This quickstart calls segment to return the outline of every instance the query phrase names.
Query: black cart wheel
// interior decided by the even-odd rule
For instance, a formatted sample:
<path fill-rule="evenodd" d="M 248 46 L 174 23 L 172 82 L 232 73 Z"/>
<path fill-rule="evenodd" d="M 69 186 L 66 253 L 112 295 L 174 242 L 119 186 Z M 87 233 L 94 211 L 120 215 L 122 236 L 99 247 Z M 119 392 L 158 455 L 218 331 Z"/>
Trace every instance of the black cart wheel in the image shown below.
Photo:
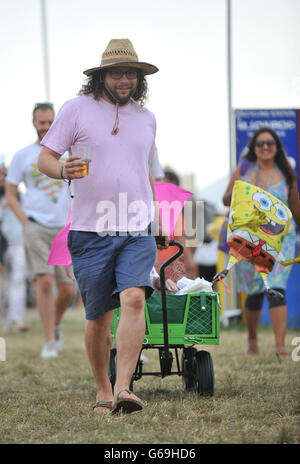
<path fill-rule="evenodd" d="M 109 378 L 113 389 L 115 384 L 116 379 L 116 375 L 117 351 L 115 348 L 112 348 L 110 352 L 110 357 L 108 373 Z"/>
<path fill-rule="evenodd" d="M 205 351 L 200 351 L 196 353 L 195 362 L 195 373 L 196 381 L 194 386 L 196 391 L 199 395 L 214 395 L 214 371 L 212 358 L 209 352 Z"/>
<path fill-rule="evenodd" d="M 197 351 L 195 348 L 191 347 L 189 348 L 183 348 L 182 357 L 182 369 L 183 373 L 182 376 L 182 380 L 183 386 L 185 390 L 191 390 L 194 388 L 195 380 L 195 376 L 193 371 L 193 367 L 195 363 L 195 358 Z"/>

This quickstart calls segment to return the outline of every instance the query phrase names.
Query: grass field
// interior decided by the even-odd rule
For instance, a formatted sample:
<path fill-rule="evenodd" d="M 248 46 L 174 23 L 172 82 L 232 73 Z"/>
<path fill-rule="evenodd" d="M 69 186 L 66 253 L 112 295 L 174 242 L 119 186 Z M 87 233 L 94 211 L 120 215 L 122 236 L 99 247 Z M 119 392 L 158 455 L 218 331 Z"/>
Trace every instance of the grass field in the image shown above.
<path fill-rule="evenodd" d="M 65 347 L 58 359 L 52 360 L 41 360 L 39 355 L 43 340 L 41 325 L 36 309 L 27 310 L 27 320 L 30 325 L 30 331 L 23 334 L 11 334 L 6 336 L 6 362 L 0 362 L 0 443 L 15 444 L 143 444 L 250 444 L 300 444 L 300 361 L 293 361 L 291 355 L 279 362 L 274 353 L 273 334 L 271 328 L 260 328 L 259 336 L 261 353 L 258 357 L 245 356 L 246 332 L 242 325 L 221 330 L 220 345 L 201 348 L 211 352 L 214 364 L 215 380 L 215 394 L 211 397 L 202 397 L 192 392 L 183 391 L 181 376 L 168 376 L 163 379 L 146 375 L 134 383 L 134 391 L 144 400 L 146 407 L 142 413 L 121 416 L 101 415 L 93 413 L 92 408 L 95 399 L 93 381 L 84 346 L 84 332 L 85 322 L 82 308 L 68 309 L 64 321 Z M 149 360 L 145 365 L 146 370 L 159 370 L 158 350 L 144 351 Z M 287 347 L 291 353 L 294 348 L 291 343 L 293 338 L 300 335 L 297 330 L 289 330 L 287 336 Z"/>

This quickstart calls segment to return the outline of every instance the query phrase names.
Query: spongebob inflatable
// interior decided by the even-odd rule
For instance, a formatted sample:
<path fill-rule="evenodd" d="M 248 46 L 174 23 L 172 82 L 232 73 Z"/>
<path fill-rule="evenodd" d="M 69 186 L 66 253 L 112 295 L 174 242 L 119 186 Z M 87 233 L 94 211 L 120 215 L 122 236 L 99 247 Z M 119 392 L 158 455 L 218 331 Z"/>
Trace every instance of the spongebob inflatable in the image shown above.
<path fill-rule="evenodd" d="M 271 294 L 279 293 L 274 290 L 269 288 L 267 281 L 267 276 L 272 270 L 281 249 L 283 241 L 288 231 L 292 217 L 291 211 L 284 203 L 271 194 L 256 186 L 243 181 L 236 181 L 233 188 L 227 232 L 227 242 L 230 256 L 227 268 L 216 275 L 214 280 L 221 279 L 225 277 L 230 269 L 238 262 L 246 260 L 253 264 L 256 272 L 259 272 L 263 279 L 266 291 Z"/>

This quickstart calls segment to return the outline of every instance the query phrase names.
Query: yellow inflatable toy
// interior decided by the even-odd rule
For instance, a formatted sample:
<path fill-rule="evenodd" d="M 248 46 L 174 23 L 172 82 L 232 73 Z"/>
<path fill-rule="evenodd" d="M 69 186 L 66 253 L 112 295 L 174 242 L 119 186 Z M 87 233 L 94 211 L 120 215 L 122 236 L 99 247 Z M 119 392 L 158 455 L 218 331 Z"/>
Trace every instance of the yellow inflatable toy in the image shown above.
<path fill-rule="evenodd" d="M 286 267 L 287 266 L 294 264 L 300 264 L 300 250 L 298 256 L 292 259 L 285 261 L 280 261 L 281 264 Z"/>
<path fill-rule="evenodd" d="M 292 217 L 291 211 L 284 203 L 271 194 L 256 186 L 242 181 L 236 181 L 233 188 L 227 232 L 227 243 L 229 247 L 229 261 L 226 269 L 222 271 L 215 276 L 214 281 L 219 280 L 225 277 L 230 269 L 238 262 L 243 260 L 247 260 L 255 266 L 255 271 L 260 273 L 263 279 L 265 288 L 268 293 L 273 295 L 280 296 L 281 294 L 270 288 L 267 282 L 267 276 L 272 270 L 281 249 L 283 241 L 288 231 Z"/>

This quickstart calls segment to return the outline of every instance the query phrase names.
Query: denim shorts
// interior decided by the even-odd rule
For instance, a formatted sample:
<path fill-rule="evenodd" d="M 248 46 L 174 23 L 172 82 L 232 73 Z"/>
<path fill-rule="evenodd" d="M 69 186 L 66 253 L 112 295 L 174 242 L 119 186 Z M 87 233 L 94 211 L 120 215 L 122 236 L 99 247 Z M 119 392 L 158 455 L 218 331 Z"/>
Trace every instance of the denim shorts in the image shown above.
<path fill-rule="evenodd" d="M 140 235 L 134 236 L 130 234 L 113 236 L 107 235 L 103 237 L 94 232 L 75 231 L 70 230 L 68 237 L 68 247 L 71 255 L 74 273 L 85 308 L 87 320 L 95 320 L 102 316 L 108 311 L 120 306 L 119 293 L 125 289 L 135 287 L 145 287 L 147 299 L 154 291 L 150 281 L 150 273 L 156 258 L 156 245 L 154 237 L 150 235 Z"/>

